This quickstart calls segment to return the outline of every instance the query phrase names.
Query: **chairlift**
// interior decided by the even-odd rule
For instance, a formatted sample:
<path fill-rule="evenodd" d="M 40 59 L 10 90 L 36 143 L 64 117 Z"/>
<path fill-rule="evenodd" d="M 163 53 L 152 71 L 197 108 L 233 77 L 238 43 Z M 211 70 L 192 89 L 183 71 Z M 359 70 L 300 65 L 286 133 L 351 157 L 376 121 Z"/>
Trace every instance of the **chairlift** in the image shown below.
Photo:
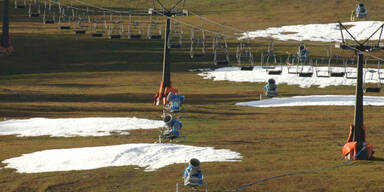
<path fill-rule="evenodd" d="M 313 68 L 314 63 L 312 59 L 309 58 L 309 52 L 305 46 L 305 45 L 301 43 L 298 48 L 298 51 L 296 55 L 290 56 L 287 58 L 288 68 L 288 73 L 291 74 L 298 74 L 300 78 L 301 77 L 312 77 L 314 69 Z M 291 57 L 291 61 L 290 59 Z"/>
<path fill-rule="evenodd" d="M 239 66 L 241 66 L 241 70 L 245 70 L 252 71 L 254 67 L 254 60 L 253 55 L 251 49 L 248 44 L 249 43 L 244 42 L 240 42 L 236 52 L 236 58 Z"/>
<path fill-rule="evenodd" d="M 59 19 L 58 23 L 59 29 L 63 30 L 67 30 L 71 29 L 71 20 L 70 13 L 69 13 L 71 9 L 69 6 L 65 7 L 61 7 L 61 9 L 59 5 Z"/>
<path fill-rule="evenodd" d="M 190 41 L 191 39 L 191 44 L 190 48 L 189 55 L 191 59 L 205 55 L 205 43 L 206 39 L 204 30 L 201 29 L 203 28 L 197 27 L 193 27 L 191 30 L 191 36 Z"/>
<path fill-rule="evenodd" d="M 318 59 L 315 60 L 315 64 L 316 68 L 315 73 L 316 71 L 316 77 L 325 78 L 329 78 L 330 76 L 330 68 L 331 58 L 330 56 L 327 60 L 325 57 L 323 57 L 318 60 Z"/>
<path fill-rule="evenodd" d="M 36 0 L 34 0 L 30 2 L 28 11 L 28 15 L 30 18 L 33 17 L 39 17 L 41 14 L 40 3 Z"/>
<path fill-rule="evenodd" d="M 20 0 L 15 0 L 14 4 L 14 8 L 23 9 L 27 7 L 27 5 L 26 0 L 22 0 L 18 1 Z"/>
<path fill-rule="evenodd" d="M 170 48 L 180 48 L 182 47 L 183 33 L 183 29 L 181 24 L 177 22 L 171 22 L 171 29 L 169 35 L 168 44 Z"/>
<path fill-rule="evenodd" d="M 281 75 L 283 70 L 282 63 L 283 63 L 282 61 L 282 57 L 280 57 L 279 60 L 279 65 L 276 65 L 275 68 L 267 69 L 268 76 L 269 75 Z"/>
<path fill-rule="evenodd" d="M 160 24 L 160 22 L 154 21 L 152 19 L 152 15 L 150 15 L 150 21 L 148 25 L 147 34 L 148 39 L 153 39 L 151 40 L 157 39 L 161 39 L 162 37 L 162 30 Z"/>
<path fill-rule="evenodd" d="M 346 76 L 345 74 L 346 79 L 357 79 L 357 72 L 355 66 L 356 68 L 355 58 L 349 58 L 351 59 L 347 59 L 346 62 L 345 67 L 346 65 Z"/>
<path fill-rule="evenodd" d="M 316 69 L 316 76 L 319 77 L 344 77 L 346 73 L 346 66 L 347 60 L 337 55 L 333 56 L 328 58 L 328 65 L 326 68 L 326 70 L 322 69 L 325 67 L 323 66 L 319 66 L 317 62 L 316 64 L 317 68 Z"/>
<path fill-rule="evenodd" d="M 384 79 L 380 76 L 381 70 L 380 72 L 381 67 L 380 60 L 378 62 L 378 67 L 376 70 L 374 69 L 369 68 L 367 64 L 368 64 L 368 59 L 366 59 L 365 62 L 365 67 L 364 76 L 363 89 L 364 93 L 368 93 L 371 92 L 376 93 L 381 92 L 381 80 Z M 376 86 L 368 86 L 366 82 L 368 76 L 369 78 L 369 80 L 373 81 L 375 76 L 376 76 L 377 84 Z"/>
<path fill-rule="evenodd" d="M 86 32 L 89 26 L 89 22 L 88 18 L 87 13 L 78 11 L 75 11 L 75 16 L 76 22 L 73 23 L 73 27 L 75 34 L 79 35 L 86 34 Z"/>
<path fill-rule="evenodd" d="M 358 3 L 356 9 L 352 11 L 351 16 L 351 21 L 359 20 L 367 17 L 367 11 L 364 3 L 363 2 L 359 2 L 361 3 Z"/>
<path fill-rule="evenodd" d="M 45 1 L 43 15 L 43 23 L 46 24 L 54 24 L 56 21 L 56 15 L 57 17 L 55 6 L 52 6 L 51 1 L 48 2 L 48 6 L 47 3 L 47 1 Z"/>
<path fill-rule="evenodd" d="M 346 73 L 346 64 L 345 60 L 341 57 L 337 55 L 334 58 L 335 61 L 333 66 L 331 62 L 330 65 L 330 76 L 333 77 L 344 77 Z"/>
<path fill-rule="evenodd" d="M 213 40 L 213 46 L 214 60 L 214 64 L 218 66 L 222 66 L 229 65 L 230 61 L 229 57 L 229 53 L 227 43 L 225 37 L 222 35 L 217 35 Z"/>
<path fill-rule="evenodd" d="M 121 38 L 124 31 L 124 27 L 121 15 L 120 16 L 117 20 L 111 13 L 110 17 L 108 35 L 109 40 L 110 39 L 119 39 Z"/>
<path fill-rule="evenodd" d="M 105 34 L 108 29 L 106 18 L 105 11 L 102 18 L 99 17 L 94 19 L 93 21 L 92 30 L 92 34 L 90 34 L 94 37 L 101 37 Z"/>
<path fill-rule="evenodd" d="M 275 53 L 274 52 L 274 45 L 273 41 L 271 41 L 266 52 L 262 52 L 261 55 L 261 65 L 263 69 L 274 69 L 277 64 L 277 57 Z M 270 63 L 270 60 L 272 60 L 273 64 Z"/>
<path fill-rule="evenodd" d="M 297 64 L 300 69 L 298 72 L 300 78 L 301 77 L 312 77 L 313 75 L 313 59 L 312 61 L 309 57 L 309 52 L 305 45 L 301 43 L 299 46 L 297 54 L 297 60 L 298 60 Z"/>

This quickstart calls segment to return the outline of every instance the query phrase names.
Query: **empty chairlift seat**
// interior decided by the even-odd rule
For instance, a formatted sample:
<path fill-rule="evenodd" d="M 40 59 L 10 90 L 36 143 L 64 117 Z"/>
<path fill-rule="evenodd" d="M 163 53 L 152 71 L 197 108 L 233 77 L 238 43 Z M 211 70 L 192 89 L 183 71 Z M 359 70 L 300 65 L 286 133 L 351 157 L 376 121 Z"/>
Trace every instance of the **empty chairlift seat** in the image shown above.
<path fill-rule="evenodd" d="M 214 39 L 213 45 L 214 57 L 214 64 L 217 65 L 223 66 L 224 65 L 229 65 L 230 61 L 229 58 L 229 54 L 227 44 L 225 37 L 221 35 L 217 35 Z"/>
<path fill-rule="evenodd" d="M 254 64 L 254 60 L 253 55 L 251 49 L 248 45 L 248 43 L 242 42 L 240 42 L 236 52 L 236 57 L 238 64 L 241 68 L 241 70 L 246 71 L 252 71 L 254 67 L 253 64 Z"/>

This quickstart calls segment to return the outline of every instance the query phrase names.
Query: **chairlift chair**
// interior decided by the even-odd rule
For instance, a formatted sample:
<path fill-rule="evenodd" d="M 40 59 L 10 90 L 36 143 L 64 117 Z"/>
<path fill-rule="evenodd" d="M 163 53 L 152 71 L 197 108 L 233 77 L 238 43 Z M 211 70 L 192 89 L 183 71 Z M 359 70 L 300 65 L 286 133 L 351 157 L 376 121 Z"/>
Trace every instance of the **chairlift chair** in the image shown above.
<path fill-rule="evenodd" d="M 14 8 L 21 9 L 23 9 L 27 7 L 27 5 L 26 0 L 22 0 L 18 1 L 20 0 L 15 0 L 14 5 L 15 5 Z"/>
<path fill-rule="evenodd" d="M 148 25 L 147 32 L 147 38 L 150 39 L 154 40 L 157 39 L 157 40 L 162 38 L 162 32 L 160 24 L 160 22 L 154 21 L 153 20 L 152 14 L 150 14 L 150 21 Z"/>
<path fill-rule="evenodd" d="M 191 36 L 190 41 L 191 39 L 191 44 L 189 54 L 190 58 L 193 59 L 197 57 L 201 57 L 201 56 L 205 55 L 205 43 L 206 39 L 204 30 L 198 27 L 195 27 L 191 29 Z"/>
<path fill-rule="evenodd" d="M 275 68 L 271 69 L 267 69 L 268 76 L 269 75 L 281 75 L 283 70 L 282 63 L 283 63 L 282 61 L 282 57 L 280 57 L 279 62 L 280 63 L 279 66 L 275 66 Z"/>
<path fill-rule="evenodd" d="M 75 14 L 76 23 L 75 21 L 73 24 L 73 26 L 75 34 L 78 35 L 86 34 L 87 30 L 89 26 L 88 20 L 85 12 L 80 12 L 80 14 L 78 10 Z"/>
<path fill-rule="evenodd" d="M 367 11 L 364 3 L 360 2 L 359 5 L 358 3 L 356 9 L 352 11 L 351 16 L 351 21 L 355 21 L 357 19 L 362 19 L 367 17 Z"/>
<path fill-rule="evenodd" d="M 384 79 L 384 78 L 380 77 L 380 59 L 378 62 L 378 68 L 376 69 L 369 69 L 367 65 L 368 61 L 366 58 L 365 63 L 366 68 L 365 66 L 364 78 L 363 89 L 364 93 L 371 92 L 376 93 L 381 92 L 381 80 Z M 366 82 L 366 80 L 369 75 L 370 75 L 370 79 L 368 80 L 374 80 L 374 75 L 376 75 L 377 85 L 375 86 L 368 86 Z"/>
<path fill-rule="evenodd" d="M 56 14 L 57 16 L 55 6 L 52 5 L 50 1 L 49 1 L 48 6 L 46 1 L 45 0 L 43 15 L 43 23 L 46 24 L 54 24 L 56 21 Z"/>
<path fill-rule="evenodd" d="M 214 59 L 214 64 L 218 66 L 224 66 L 229 65 L 230 61 L 229 57 L 229 53 L 227 43 L 225 37 L 222 35 L 217 35 L 214 39 L 213 45 Z"/>
<path fill-rule="evenodd" d="M 171 30 L 170 30 L 168 42 L 169 48 L 180 48 L 182 47 L 183 31 L 182 25 L 176 22 L 172 22 L 171 25 Z"/>
<path fill-rule="evenodd" d="M 111 39 L 118 39 L 122 38 L 122 37 L 124 26 L 122 22 L 121 16 L 120 15 L 119 19 L 114 19 L 112 15 L 111 14 L 110 18 L 108 34 L 109 35 L 108 38 Z"/>
<path fill-rule="evenodd" d="M 323 57 L 318 60 L 318 59 L 315 60 L 315 64 L 316 68 L 315 73 L 316 71 L 316 77 L 325 78 L 329 78 L 330 76 L 330 67 L 331 57 L 330 57 L 327 59 Z M 325 67 L 326 62 L 327 64 Z"/>
<path fill-rule="evenodd" d="M 277 57 L 275 53 L 274 52 L 274 45 L 272 40 L 271 42 L 268 46 L 268 48 L 266 52 L 262 52 L 261 55 L 261 65 L 263 69 L 274 69 L 277 64 Z M 271 66 L 270 61 L 272 58 L 273 63 Z"/>
<path fill-rule="evenodd" d="M 357 72 L 355 68 L 355 58 L 351 58 L 346 60 L 346 76 L 345 74 L 346 79 L 357 79 Z"/>
<path fill-rule="evenodd" d="M 135 21 L 131 22 L 128 26 L 128 38 L 131 39 L 141 39 L 142 37 L 142 32 L 140 24 L 138 21 Z"/>
<path fill-rule="evenodd" d="M 286 62 L 287 66 L 288 74 L 298 74 L 298 66 L 296 61 L 297 59 L 296 55 L 289 54 L 287 57 Z"/>
<path fill-rule="evenodd" d="M 103 36 L 105 33 L 107 29 L 107 25 L 105 17 L 104 19 L 96 18 L 98 19 L 94 19 L 92 27 L 92 34 L 90 34 L 94 37 L 103 37 Z"/>
<path fill-rule="evenodd" d="M 71 18 L 69 14 L 69 13 L 71 9 L 68 5 L 67 7 L 58 8 L 62 10 L 58 12 L 61 14 L 59 15 L 59 19 L 58 23 L 59 29 L 63 30 L 67 30 L 71 29 Z"/>
<path fill-rule="evenodd" d="M 309 57 L 309 52 L 305 45 L 301 43 L 299 46 L 297 54 L 297 66 L 300 70 L 298 71 L 299 77 L 312 77 L 313 75 L 313 59 L 312 61 Z"/>
<path fill-rule="evenodd" d="M 340 56 L 336 56 L 335 59 L 335 65 L 331 66 L 330 71 L 331 69 L 330 74 L 330 76 L 333 77 L 344 77 L 346 73 L 346 61 L 342 58 Z M 335 69 L 339 69 L 341 68 L 344 70 L 335 71 Z"/>
<path fill-rule="evenodd" d="M 236 58 L 239 66 L 241 66 L 241 70 L 245 70 L 252 71 L 254 67 L 253 64 L 254 64 L 254 60 L 253 55 L 251 49 L 248 45 L 248 43 L 242 42 L 240 42 L 236 52 Z"/>
<path fill-rule="evenodd" d="M 32 0 L 34 1 L 31 1 L 29 5 L 28 14 L 30 18 L 33 17 L 39 17 L 41 14 L 40 3 L 36 0 Z"/>

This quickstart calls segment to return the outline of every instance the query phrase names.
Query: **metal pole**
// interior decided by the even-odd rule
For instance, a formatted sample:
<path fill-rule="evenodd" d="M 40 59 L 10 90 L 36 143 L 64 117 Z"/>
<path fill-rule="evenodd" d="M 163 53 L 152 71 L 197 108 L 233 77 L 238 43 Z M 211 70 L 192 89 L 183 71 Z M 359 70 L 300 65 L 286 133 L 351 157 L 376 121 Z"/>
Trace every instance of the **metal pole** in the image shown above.
<path fill-rule="evenodd" d="M 166 18 L 166 25 L 164 42 L 164 46 L 163 63 L 163 79 L 164 87 L 170 87 L 171 81 L 171 76 L 170 71 L 171 73 L 170 64 L 170 58 L 171 60 L 170 50 L 168 46 L 168 42 L 170 30 L 170 19 L 168 15 Z"/>
<path fill-rule="evenodd" d="M 4 0 L 4 4 L 3 11 L 4 12 L 3 17 L 2 37 L 2 47 L 7 48 L 9 48 L 9 19 L 8 14 L 9 2 L 8 0 Z"/>
<path fill-rule="evenodd" d="M 364 132 L 362 126 L 364 125 L 363 118 L 363 72 L 364 56 L 362 52 L 363 51 L 357 51 L 358 59 L 357 71 L 357 75 L 356 96 L 355 107 L 354 124 L 355 126 L 353 136 L 353 141 L 357 141 L 357 152 L 358 152 L 363 148 L 364 140 Z M 367 159 L 367 151 L 366 150 L 362 152 L 361 152 L 359 156 L 355 159 L 364 160 L 362 159 Z"/>

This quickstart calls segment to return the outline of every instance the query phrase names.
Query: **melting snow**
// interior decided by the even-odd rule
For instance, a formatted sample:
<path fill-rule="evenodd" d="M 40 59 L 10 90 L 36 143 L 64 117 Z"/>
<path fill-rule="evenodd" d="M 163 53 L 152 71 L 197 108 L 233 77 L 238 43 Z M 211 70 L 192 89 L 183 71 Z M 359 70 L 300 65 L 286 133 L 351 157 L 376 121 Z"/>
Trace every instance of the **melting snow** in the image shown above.
<path fill-rule="evenodd" d="M 111 135 L 111 133 L 127 134 L 126 130 L 143 129 L 155 129 L 164 126 L 164 122 L 155 120 L 143 119 L 132 117 L 134 118 L 61 118 L 57 119 L 35 118 L 20 120 L 9 120 L 0 122 L 0 135 L 16 135 L 20 137 L 29 136 L 39 136 L 48 135 L 52 137 L 64 137 L 87 136 L 104 136 Z"/>
<path fill-rule="evenodd" d="M 312 77 L 300 77 L 296 74 L 288 74 L 288 66 L 281 66 L 282 71 L 282 75 L 268 75 L 268 69 L 264 69 L 260 66 L 255 66 L 252 71 L 243 71 L 238 67 L 229 67 L 219 68 L 213 71 L 199 73 L 198 75 L 202 76 L 206 79 L 212 79 L 216 81 L 226 80 L 230 81 L 241 82 L 267 82 L 269 78 L 275 79 L 277 84 L 299 85 L 300 87 L 305 88 L 311 87 L 313 85 L 318 86 L 322 88 L 330 86 L 355 85 L 357 79 L 348 79 L 345 77 L 331 77 L 327 78 L 321 77 L 317 77 L 316 72 L 317 70 L 321 76 L 329 67 L 313 67 L 313 73 L 314 73 Z M 366 83 L 378 83 L 378 76 L 377 69 L 368 69 L 364 68 L 364 78 Z M 356 77 L 356 68 L 349 68 L 335 67 L 331 69 L 334 72 L 347 71 L 349 77 Z M 280 69 L 280 66 L 276 68 L 276 69 Z M 384 71 L 380 71 L 381 74 Z"/>
<path fill-rule="evenodd" d="M 353 106 L 355 103 L 355 96 L 351 95 L 314 95 L 310 96 L 298 96 L 283 98 L 275 98 L 262 100 L 245 102 L 235 104 L 241 106 L 262 107 L 277 107 L 300 106 Z M 364 96 L 364 105 L 379 106 L 384 106 L 384 97 L 372 96 Z"/>
<path fill-rule="evenodd" d="M 239 161 L 242 157 L 240 153 L 225 149 L 215 149 L 212 147 L 200 147 L 172 144 L 126 144 L 122 145 L 99 147 L 94 147 L 48 150 L 40 151 L 5 160 L 1 162 L 9 165 L 4 168 L 11 168 L 15 169 L 20 173 L 33 173 L 46 172 L 95 169 L 104 167 L 117 166 L 125 166 L 132 165 L 141 167 L 145 167 L 145 171 L 153 171 L 165 166 L 177 163 L 184 163 L 192 158 L 197 158 L 202 162 L 233 161 Z"/>
<path fill-rule="evenodd" d="M 306 40 L 310 41 L 331 42 L 340 42 L 341 40 L 340 30 L 338 24 L 339 23 L 330 23 L 326 24 L 317 24 L 297 25 L 293 25 L 278 27 L 271 27 L 264 30 L 258 30 L 244 33 L 242 38 L 252 38 L 263 37 L 267 38 L 272 37 L 272 38 L 285 41 L 290 40 L 302 41 Z M 350 33 L 355 36 L 357 40 L 364 40 L 366 39 L 381 26 L 384 22 L 380 21 L 360 21 L 356 22 L 347 22 L 342 24 L 348 26 Z M 352 39 L 344 30 L 344 39 Z M 377 33 L 376 35 L 372 37 L 372 40 L 378 40 L 379 34 L 381 33 Z"/>

